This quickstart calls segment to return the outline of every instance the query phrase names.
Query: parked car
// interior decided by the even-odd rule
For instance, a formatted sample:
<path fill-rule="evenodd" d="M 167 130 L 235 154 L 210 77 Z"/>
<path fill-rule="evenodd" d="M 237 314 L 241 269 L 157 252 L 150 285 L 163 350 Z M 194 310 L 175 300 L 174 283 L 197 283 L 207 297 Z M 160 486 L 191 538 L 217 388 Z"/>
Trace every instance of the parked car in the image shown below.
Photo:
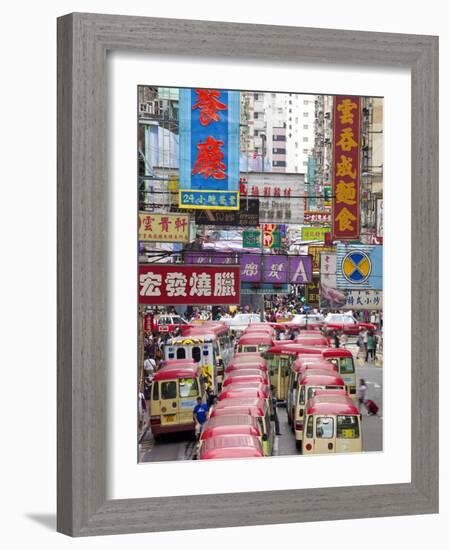
<path fill-rule="evenodd" d="M 188 324 L 186 320 L 179 315 L 163 314 L 158 316 L 156 320 L 156 327 L 159 332 L 164 332 L 166 333 L 174 331 L 176 327 L 180 327 Z"/>
<path fill-rule="evenodd" d="M 324 324 L 325 328 L 329 331 L 333 331 L 335 330 L 342 331 L 346 334 L 351 335 L 358 335 L 359 331 L 364 328 L 371 330 L 376 330 L 377 326 L 371 323 L 359 322 L 353 315 L 347 314 L 334 313 L 330 313 L 325 317 Z"/>

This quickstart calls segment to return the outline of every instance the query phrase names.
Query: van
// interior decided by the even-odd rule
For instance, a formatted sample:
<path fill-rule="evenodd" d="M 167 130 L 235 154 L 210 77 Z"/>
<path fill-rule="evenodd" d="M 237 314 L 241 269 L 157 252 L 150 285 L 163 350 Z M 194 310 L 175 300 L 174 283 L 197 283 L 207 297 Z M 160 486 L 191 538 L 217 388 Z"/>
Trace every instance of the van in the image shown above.
<path fill-rule="evenodd" d="M 271 415 L 271 410 L 267 400 L 248 395 L 235 398 L 228 398 L 217 402 L 210 414 L 210 419 L 219 416 L 237 415 L 246 414 L 256 418 L 261 430 L 262 436 L 267 436 L 270 452 L 272 454 L 275 435 L 274 427 Z"/>
<path fill-rule="evenodd" d="M 231 415 L 217 416 L 213 418 L 209 418 L 205 423 L 202 428 L 197 448 L 197 457 L 204 442 L 213 437 L 222 436 L 245 435 L 251 435 L 259 438 L 261 442 L 262 434 L 261 427 L 260 427 L 256 418 L 248 414 L 242 414 L 240 415 Z"/>
<path fill-rule="evenodd" d="M 301 451 L 302 447 L 303 430 L 305 414 L 305 409 L 307 401 L 313 397 L 316 390 L 327 389 L 345 390 L 345 384 L 343 380 L 339 375 L 325 371 L 311 370 L 313 371 L 307 371 L 298 379 L 298 386 L 295 397 L 294 406 L 294 415 L 292 419 L 292 428 L 295 435 L 296 445 L 297 449 Z"/>
<path fill-rule="evenodd" d="M 315 370 L 326 371 L 333 374 L 337 374 L 337 366 L 327 361 L 319 356 L 299 356 L 294 362 L 289 369 L 288 386 L 286 402 L 286 409 L 288 420 L 288 424 L 291 425 L 295 414 L 295 406 L 298 384 L 299 386 L 299 379 L 308 371 Z"/>
<path fill-rule="evenodd" d="M 173 364 L 162 368 L 153 376 L 150 398 L 150 420 L 151 430 L 156 440 L 162 434 L 177 432 L 190 432 L 195 436 L 195 423 L 193 417 L 193 410 L 197 403 L 197 397 L 204 397 L 202 386 L 202 370 L 199 366 L 180 363 L 180 365 Z"/>
<path fill-rule="evenodd" d="M 250 435 L 232 435 L 228 436 L 221 436 L 213 437 L 205 441 L 202 446 L 199 453 L 199 459 L 219 459 L 242 458 L 260 458 L 264 456 L 261 442 L 258 437 Z"/>
<path fill-rule="evenodd" d="M 333 392 L 316 392 L 318 393 L 307 402 L 303 438 L 303 454 L 323 454 L 353 452 L 362 452 L 363 448 L 362 438 L 361 417 L 352 399 L 344 395 L 333 395 Z"/>
<path fill-rule="evenodd" d="M 256 352 L 261 353 L 267 351 L 273 344 L 273 339 L 271 335 L 266 332 L 253 332 L 247 335 L 244 335 L 240 338 L 238 343 L 235 348 L 236 353 L 254 353 Z"/>

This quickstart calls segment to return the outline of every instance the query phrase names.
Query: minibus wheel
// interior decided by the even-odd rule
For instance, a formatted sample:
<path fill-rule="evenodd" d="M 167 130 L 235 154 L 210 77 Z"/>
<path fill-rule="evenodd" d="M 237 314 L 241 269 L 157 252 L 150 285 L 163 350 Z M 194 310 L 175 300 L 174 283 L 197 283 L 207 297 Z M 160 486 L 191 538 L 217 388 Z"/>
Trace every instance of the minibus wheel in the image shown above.
<path fill-rule="evenodd" d="M 300 440 L 296 440 L 296 448 L 301 454 L 302 452 L 302 441 Z"/>

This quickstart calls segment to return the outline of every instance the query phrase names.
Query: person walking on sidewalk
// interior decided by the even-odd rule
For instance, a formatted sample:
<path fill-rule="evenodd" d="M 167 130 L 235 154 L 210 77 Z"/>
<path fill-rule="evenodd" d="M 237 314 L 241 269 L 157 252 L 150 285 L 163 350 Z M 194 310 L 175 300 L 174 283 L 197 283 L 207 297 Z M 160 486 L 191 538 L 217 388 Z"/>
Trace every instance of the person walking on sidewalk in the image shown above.
<path fill-rule="evenodd" d="M 358 401 L 358 409 L 361 414 L 361 410 L 363 404 L 364 406 L 367 399 L 366 394 L 367 390 L 367 387 L 364 379 L 360 379 L 357 391 Z"/>
<path fill-rule="evenodd" d="M 367 347 L 366 358 L 366 362 L 367 362 L 369 358 L 371 362 L 375 360 L 375 337 L 373 331 L 369 331 L 367 338 Z"/>

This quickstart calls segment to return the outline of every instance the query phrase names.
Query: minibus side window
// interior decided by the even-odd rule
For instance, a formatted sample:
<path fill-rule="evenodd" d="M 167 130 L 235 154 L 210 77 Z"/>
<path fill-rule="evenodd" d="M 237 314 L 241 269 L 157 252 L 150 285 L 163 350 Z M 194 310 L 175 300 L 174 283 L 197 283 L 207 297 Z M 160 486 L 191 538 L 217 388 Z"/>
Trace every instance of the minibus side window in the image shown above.
<path fill-rule="evenodd" d="M 193 378 L 179 378 L 179 386 L 180 398 L 195 397 L 199 395 L 197 379 Z"/>
<path fill-rule="evenodd" d="M 306 437 L 309 438 L 313 438 L 313 418 L 315 418 L 311 415 L 312 416 L 308 416 L 308 418 L 306 428 L 307 428 L 306 433 Z"/>
<path fill-rule="evenodd" d="M 355 439 L 359 438 L 359 426 L 358 417 L 353 415 L 337 415 L 337 437 L 347 439 Z"/>
<path fill-rule="evenodd" d="M 167 382 L 161 382 L 161 399 L 175 399 L 177 396 L 177 385 L 176 381 L 169 381 Z"/>
<path fill-rule="evenodd" d="M 270 437 L 272 429 L 270 418 L 269 411 L 266 411 L 265 417 L 265 421 L 267 429 L 267 434 L 269 437 L 270 440 Z"/>
<path fill-rule="evenodd" d="M 304 405 L 305 403 L 305 387 L 306 386 L 302 385 L 300 390 L 299 397 L 299 403 L 300 405 Z"/>
<path fill-rule="evenodd" d="M 316 422 L 316 438 L 332 438 L 334 431 L 334 419 L 327 417 L 317 417 Z"/>
<path fill-rule="evenodd" d="M 179 348 L 178 348 L 176 353 L 177 355 L 177 359 L 185 359 L 186 357 L 186 352 L 185 348 L 181 348 L 183 347 Z"/>
<path fill-rule="evenodd" d="M 355 372 L 353 358 L 349 357 L 344 357 L 340 359 L 340 373 L 347 374 L 351 374 Z"/>
<path fill-rule="evenodd" d="M 308 390 L 308 399 L 310 399 L 315 396 L 314 395 L 316 390 L 321 389 L 320 387 L 310 387 Z"/>
<path fill-rule="evenodd" d="M 192 360 L 196 363 L 200 362 L 201 358 L 201 351 L 200 347 L 196 346 L 192 348 Z"/>
<path fill-rule="evenodd" d="M 155 401 L 159 400 L 159 383 L 157 382 L 153 382 L 153 400 Z"/>
<path fill-rule="evenodd" d="M 245 352 L 256 352 L 258 351 L 256 346 L 247 346 L 249 345 L 245 346 Z"/>

